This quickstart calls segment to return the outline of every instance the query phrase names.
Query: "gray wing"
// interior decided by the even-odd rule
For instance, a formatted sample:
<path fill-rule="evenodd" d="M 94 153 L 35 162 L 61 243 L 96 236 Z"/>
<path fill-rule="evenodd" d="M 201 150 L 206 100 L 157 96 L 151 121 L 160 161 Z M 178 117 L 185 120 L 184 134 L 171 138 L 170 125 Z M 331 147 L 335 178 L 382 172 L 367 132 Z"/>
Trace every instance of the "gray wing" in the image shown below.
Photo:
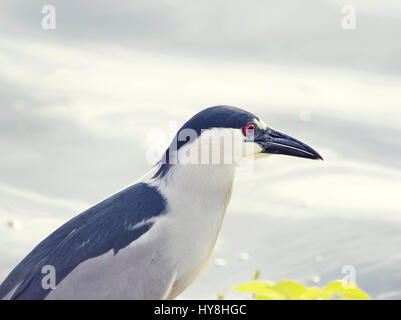
<path fill-rule="evenodd" d="M 115 256 L 122 249 L 146 233 L 153 225 L 151 218 L 165 213 L 166 201 L 156 188 L 143 183 L 138 183 L 118 193 L 75 217 L 55 231 L 32 250 L 13 270 L 0 286 L 0 299 L 14 291 L 10 299 L 44 299 L 52 290 L 42 288 L 42 281 L 43 277 L 42 268 L 47 265 L 54 266 L 57 275 L 56 284 L 60 283 L 65 277 L 84 261 L 104 254 L 112 250 Z"/>

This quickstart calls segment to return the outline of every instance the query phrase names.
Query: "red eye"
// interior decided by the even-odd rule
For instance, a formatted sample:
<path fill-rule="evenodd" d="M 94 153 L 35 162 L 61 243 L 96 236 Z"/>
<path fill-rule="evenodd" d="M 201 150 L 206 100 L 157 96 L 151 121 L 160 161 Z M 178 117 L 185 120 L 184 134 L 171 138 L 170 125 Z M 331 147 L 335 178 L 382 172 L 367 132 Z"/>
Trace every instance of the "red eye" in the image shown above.
<path fill-rule="evenodd" d="M 255 124 L 253 123 L 249 123 L 243 127 L 243 134 L 246 136 L 250 136 L 254 134 L 255 130 Z"/>

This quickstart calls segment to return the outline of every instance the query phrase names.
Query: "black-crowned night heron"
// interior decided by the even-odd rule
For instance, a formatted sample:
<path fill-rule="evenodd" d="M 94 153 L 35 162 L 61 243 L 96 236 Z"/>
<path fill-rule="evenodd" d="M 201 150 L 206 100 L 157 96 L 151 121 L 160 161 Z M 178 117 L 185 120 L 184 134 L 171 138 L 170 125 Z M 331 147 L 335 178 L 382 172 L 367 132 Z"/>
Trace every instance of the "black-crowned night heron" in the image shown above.
<path fill-rule="evenodd" d="M 133 185 L 101 202 L 67 222 L 36 246 L 14 269 L 0 286 L 0 298 L 15 299 L 173 299 L 191 284 L 205 266 L 214 248 L 231 194 L 236 167 L 245 161 L 265 157 L 271 154 L 281 154 L 312 159 L 323 159 L 318 153 L 300 141 L 267 127 L 258 117 L 244 110 L 228 106 L 216 106 L 201 111 L 184 124 L 165 153 L 163 159 L 146 175 Z"/>

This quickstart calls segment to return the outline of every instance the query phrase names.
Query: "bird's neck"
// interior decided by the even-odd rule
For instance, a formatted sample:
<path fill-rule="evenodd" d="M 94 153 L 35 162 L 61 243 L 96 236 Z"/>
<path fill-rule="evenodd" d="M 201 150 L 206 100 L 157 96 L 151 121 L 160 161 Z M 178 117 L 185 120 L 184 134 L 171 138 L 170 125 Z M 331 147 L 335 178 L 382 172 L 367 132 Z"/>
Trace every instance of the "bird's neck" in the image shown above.
<path fill-rule="evenodd" d="M 167 175 L 163 178 L 163 182 L 170 187 L 172 187 L 183 190 L 191 190 L 194 192 L 199 192 L 201 191 L 205 193 L 214 192 L 224 189 L 230 188 L 235 175 L 235 165 L 219 164 L 220 165 L 210 164 L 177 164 L 172 166 Z"/>
<path fill-rule="evenodd" d="M 232 164 L 176 164 L 171 167 L 166 175 L 158 181 L 158 186 L 163 194 L 191 202 L 196 203 L 203 202 L 205 206 L 212 206 L 220 208 L 225 211 L 231 195 L 236 166 Z"/>

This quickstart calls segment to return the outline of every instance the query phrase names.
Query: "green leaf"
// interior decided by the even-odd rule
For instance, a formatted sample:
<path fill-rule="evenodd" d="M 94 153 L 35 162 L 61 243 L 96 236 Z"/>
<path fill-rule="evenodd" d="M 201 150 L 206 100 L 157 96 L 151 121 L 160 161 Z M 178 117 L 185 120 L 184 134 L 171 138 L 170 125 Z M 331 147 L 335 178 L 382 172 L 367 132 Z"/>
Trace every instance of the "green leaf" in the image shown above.
<path fill-rule="evenodd" d="M 283 294 L 273 289 L 265 289 L 267 290 L 263 293 L 265 294 L 260 294 L 256 295 L 256 300 L 287 300 L 287 297 Z"/>
<path fill-rule="evenodd" d="M 273 288 L 288 298 L 286 299 L 294 300 L 299 299 L 301 295 L 305 293 L 308 289 L 303 285 L 294 281 L 287 280 L 283 280 L 273 286 Z"/>
<path fill-rule="evenodd" d="M 275 284 L 276 283 L 269 281 L 253 281 L 234 287 L 233 290 L 252 293 L 256 295 L 256 300 L 280 300 L 295 299 L 299 299 L 300 295 L 304 293 L 307 289 L 303 285 L 298 283 L 294 281 L 285 280 Z"/>
<path fill-rule="evenodd" d="M 270 281 L 253 281 L 242 284 L 231 289 L 238 291 L 252 293 L 254 294 L 257 300 L 293 300 L 297 299 L 302 300 L 330 299 L 337 298 L 341 300 L 361 300 L 372 299 L 354 284 L 352 283 L 340 281 L 334 281 L 330 283 L 322 289 L 314 287 L 309 288 L 297 282 L 288 280 L 284 280 L 277 283 Z"/>
<path fill-rule="evenodd" d="M 340 300 L 371 300 L 370 296 L 365 293 L 360 289 L 358 288 L 356 284 L 348 282 L 342 281 L 333 281 L 323 288 L 323 291 L 327 293 L 331 293 L 333 295 L 339 295 L 341 296 Z"/>
<path fill-rule="evenodd" d="M 319 288 L 311 287 L 313 288 L 308 288 L 304 293 L 300 295 L 299 299 L 302 300 L 316 300 L 320 299 L 327 300 L 332 298 L 333 294 L 329 292 L 325 292 L 325 291 Z"/>
<path fill-rule="evenodd" d="M 255 275 L 254 273 L 253 279 L 256 280 L 259 278 L 260 274 L 260 270 L 256 270 Z"/>

